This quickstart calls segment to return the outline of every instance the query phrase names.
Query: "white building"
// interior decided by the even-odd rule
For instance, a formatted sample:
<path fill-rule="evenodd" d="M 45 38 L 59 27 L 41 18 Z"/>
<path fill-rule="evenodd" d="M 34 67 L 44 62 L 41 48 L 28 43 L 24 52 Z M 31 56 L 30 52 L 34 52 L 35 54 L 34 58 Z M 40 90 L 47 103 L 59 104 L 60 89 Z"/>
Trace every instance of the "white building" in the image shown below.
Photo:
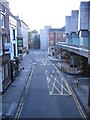
<path fill-rule="evenodd" d="M 10 38 L 11 50 L 10 57 L 11 55 L 11 60 L 15 57 L 17 57 L 17 20 L 13 17 L 15 16 L 10 15 L 9 18 L 9 24 L 10 34 Z"/>
<path fill-rule="evenodd" d="M 45 26 L 43 30 L 42 28 L 40 31 L 40 40 L 41 44 L 40 49 L 46 51 L 48 51 L 48 32 L 51 27 L 52 26 Z"/>
<path fill-rule="evenodd" d="M 28 49 L 28 25 L 24 22 L 21 20 L 21 35 L 23 38 L 23 48 L 24 48 Z"/>
<path fill-rule="evenodd" d="M 71 33 L 71 16 L 66 16 L 65 21 L 65 32 L 66 34 Z"/>

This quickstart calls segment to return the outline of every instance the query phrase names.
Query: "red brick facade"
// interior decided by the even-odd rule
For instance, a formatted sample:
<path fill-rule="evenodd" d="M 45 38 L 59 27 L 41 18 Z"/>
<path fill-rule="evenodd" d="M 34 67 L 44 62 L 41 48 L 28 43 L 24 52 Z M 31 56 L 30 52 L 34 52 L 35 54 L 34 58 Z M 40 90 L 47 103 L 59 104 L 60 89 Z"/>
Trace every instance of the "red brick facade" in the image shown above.
<path fill-rule="evenodd" d="M 2 33 L 1 37 L 2 43 L 2 55 L 0 57 L 0 61 L 2 61 L 2 90 L 3 90 L 8 86 L 11 81 L 11 75 L 10 60 L 10 54 L 8 53 L 7 55 L 5 52 L 5 43 L 10 43 L 10 39 L 9 24 L 9 8 L 8 3 L 4 3 L 7 5 L 3 6 L 5 5 L 2 5 L 2 15 L 4 15 L 4 26 L 2 28 Z"/>
<path fill-rule="evenodd" d="M 48 43 L 49 53 L 50 55 L 54 54 L 55 56 L 56 52 L 56 48 L 57 50 L 56 45 L 56 43 L 59 42 L 65 42 L 66 40 L 64 36 L 65 32 L 64 34 L 64 30 L 61 29 L 63 28 L 59 29 L 53 29 L 51 28 L 48 33 Z"/>

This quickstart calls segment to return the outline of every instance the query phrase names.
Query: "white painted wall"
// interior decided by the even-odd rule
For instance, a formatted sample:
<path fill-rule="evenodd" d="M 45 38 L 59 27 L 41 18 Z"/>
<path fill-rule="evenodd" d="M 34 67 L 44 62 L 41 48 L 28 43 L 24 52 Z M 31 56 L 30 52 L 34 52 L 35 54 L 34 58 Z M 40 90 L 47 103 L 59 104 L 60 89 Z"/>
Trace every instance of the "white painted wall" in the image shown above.
<path fill-rule="evenodd" d="M 21 34 L 23 38 L 23 47 L 27 47 L 28 50 L 28 25 L 26 25 L 21 19 Z"/>
<path fill-rule="evenodd" d="M 10 52 L 11 60 L 12 60 L 14 56 L 14 48 L 13 46 L 15 43 L 16 55 L 17 58 L 17 20 L 11 16 L 9 16 L 9 26 L 10 32 L 10 36 L 11 50 L 11 54 Z M 13 40 L 13 30 L 15 30 L 15 40 Z"/>
<path fill-rule="evenodd" d="M 48 30 L 52 27 L 50 26 L 45 26 L 43 30 L 42 28 L 40 31 L 40 39 L 41 45 L 40 49 L 46 51 L 48 51 Z"/>

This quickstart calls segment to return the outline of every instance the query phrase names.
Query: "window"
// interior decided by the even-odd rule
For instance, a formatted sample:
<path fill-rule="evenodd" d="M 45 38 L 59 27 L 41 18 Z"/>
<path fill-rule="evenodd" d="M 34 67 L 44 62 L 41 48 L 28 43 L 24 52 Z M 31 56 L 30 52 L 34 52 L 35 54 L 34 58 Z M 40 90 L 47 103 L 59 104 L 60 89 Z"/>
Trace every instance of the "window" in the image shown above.
<path fill-rule="evenodd" d="M 63 37 L 63 33 L 58 33 L 58 37 Z"/>
<path fill-rule="evenodd" d="M 13 40 L 15 40 L 15 30 L 13 28 Z"/>
<path fill-rule="evenodd" d="M 55 42 L 51 40 L 50 43 L 50 45 L 53 45 L 54 43 Z"/>
<path fill-rule="evenodd" d="M 1 25 L 4 29 L 5 27 L 5 15 L 1 14 Z"/>
<path fill-rule="evenodd" d="M 4 36 L 4 43 L 7 43 L 8 42 L 7 37 Z"/>
<path fill-rule="evenodd" d="M 53 37 L 53 33 L 50 33 L 50 37 Z"/>
<path fill-rule="evenodd" d="M 0 55 L 2 55 L 2 37 L 0 35 Z"/>

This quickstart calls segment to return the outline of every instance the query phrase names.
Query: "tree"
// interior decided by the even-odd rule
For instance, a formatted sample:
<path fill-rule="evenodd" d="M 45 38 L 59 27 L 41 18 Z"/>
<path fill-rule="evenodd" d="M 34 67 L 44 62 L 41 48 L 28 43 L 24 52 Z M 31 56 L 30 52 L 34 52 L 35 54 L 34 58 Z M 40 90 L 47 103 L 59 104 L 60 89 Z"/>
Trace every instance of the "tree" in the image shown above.
<path fill-rule="evenodd" d="M 35 36 L 33 39 L 33 44 L 34 48 L 40 49 L 40 36 L 36 35 Z"/>

